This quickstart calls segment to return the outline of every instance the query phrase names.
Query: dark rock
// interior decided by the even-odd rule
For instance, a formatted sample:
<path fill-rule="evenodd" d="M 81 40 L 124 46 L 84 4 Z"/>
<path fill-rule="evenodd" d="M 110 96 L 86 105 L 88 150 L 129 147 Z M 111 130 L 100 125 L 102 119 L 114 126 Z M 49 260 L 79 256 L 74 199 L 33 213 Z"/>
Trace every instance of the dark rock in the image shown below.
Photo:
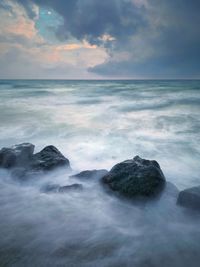
<path fill-rule="evenodd" d="M 127 160 L 118 164 L 113 167 L 109 173 L 102 178 L 102 182 L 108 186 L 112 190 L 117 192 L 123 196 L 130 198 L 145 197 L 152 197 L 157 195 L 164 189 L 165 185 L 165 178 L 159 165 L 156 161 L 152 160 L 147 160 L 143 159 L 138 156 L 131 160 Z"/>
<path fill-rule="evenodd" d="M 73 184 L 71 185 L 70 185 L 59 187 L 58 192 L 61 193 L 66 193 L 70 191 L 81 191 L 83 190 L 83 186 L 80 184 Z"/>
<path fill-rule="evenodd" d="M 42 174 L 44 174 L 44 171 L 48 171 L 54 169 L 58 167 L 64 166 L 71 170 L 70 164 L 68 159 L 64 157 L 61 153 L 56 147 L 52 146 L 48 146 L 38 153 L 33 154 L 34 150 L 34 145 L 29 143 L 22 143 L 24 144 L 19 144 L 9 148 L 2 148 L 0 151 L 0 168 L 4 168 L 11 169 L 11 176 L 15 179 L 19 181 L 26 181 L 33 177 L 38 176 L 38 177 Z"/>
<path fill-rule="evenodd" d="M 194 187 L 187 189 L 184 190 L 179 193 L 177 201 L 177 204 L 187 208 L 194 209 L 200 211 L 200 186 L 196 187 Z"/>
<path fill-rule="evenodd" d="M 59 184 L 47 184 L 43 186 L 40 191 L 46 193 L 57 193 L 58 192 L 60 187 Z"/>
<path fill-rule="evenodd" d="M 100 169 L 102 170 L 89 170 L 83 171 L 77 174 L 70 176 L 71 178 L 86 179 L 100 179 L 106 175 L 107 173 L 108 175 L 108 171 L 104 169 Z"/>
<path fill-rule="evenodd" d="M 14 146 L 10 148 L 2 148 L 0 151 L 0 167 L 5 168 L 11 168 L 17 166 L 22 166 L 28 163 L 30 160 L 33 154 L 34 150 L 34 145 L 29 143 L 22 143 L 24 144 L 19 144 Z"/>
<path fill-rule="evenodd" d="M 10 168 L 16 165 L 16 155 L 14 151 L 12 149 L 8 148 L 2 148 L 0 152 L 0 166 L 3 168 Z"/>
<path fill-rule="evenodd" d="M 55 169 L 55 168 L 64 166 L 68 168 L 70 168 L 70 164 L 68 159 L 63 156 L 62 154 L 56 147 L 52 146 L 48 146 L 46 147 L 38 153 L 34 154 L 33 159 L 31 163 L 31 169 L 38 170 L 48 171 L 49 170 Z"/>

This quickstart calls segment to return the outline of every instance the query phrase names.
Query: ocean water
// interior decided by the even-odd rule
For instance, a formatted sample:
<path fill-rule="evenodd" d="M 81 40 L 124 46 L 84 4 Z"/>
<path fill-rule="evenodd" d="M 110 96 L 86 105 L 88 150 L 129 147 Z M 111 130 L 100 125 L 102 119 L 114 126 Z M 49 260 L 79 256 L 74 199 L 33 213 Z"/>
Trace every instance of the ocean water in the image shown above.
<path fill-rule="evenodd" d="M 61 81 L 53 80 L 49 81 L 3 80 L 0 83 L 0 147 L 10 146 L 17 143 L 30 142 L 35 144 L 35 152 L 50 144 L 55 145 L 70 161 L 74 173 L 84 170 L 105 168 L 109 170 L 114 164 L 137 155 L 149 159 L 158 160 L 167 180 L 175 184 L 179 190 L 200 184 L 200 81 Z M 200 240 L 199 217 L 190 215 L 183 209 L 176 206 L 176 199 L 173 195 L 162 197 L 160 201 L 139 207 L 105 193 L 96 181 L 83 181 L 84 190 L 80 193 L 73 192 L 63 195 L 41 193 L 40 187 L 47 182 L 65 185 L 76 182 L 63 169 L 22 185 L 11 179 L 9 172 L 0 169 L 0 266 L 24 266 L 109 267 L 154 267 L 166 266 L 178 267 L 191 266 L 198 267 L 200 256 Z"/>

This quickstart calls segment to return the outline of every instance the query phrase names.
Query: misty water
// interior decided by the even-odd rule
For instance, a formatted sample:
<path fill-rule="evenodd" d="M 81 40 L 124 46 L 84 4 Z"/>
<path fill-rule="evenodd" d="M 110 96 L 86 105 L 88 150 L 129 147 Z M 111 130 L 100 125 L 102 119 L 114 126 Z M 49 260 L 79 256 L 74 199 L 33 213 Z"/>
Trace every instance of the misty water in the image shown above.
<path fill-rule="evenodd" d="M 158 160 L 167 180 L 177 186 L 180 190 L 200 184 L 200 81 L 8 81 L 0 81 L 0 147 L 26 142 L 34 143 L 36 153 L 47 145 L 55 145 L 70 161 L 73 170 L 70 174 L 63 168 L 25 183 L 15 182 L 7 170 L 0 169 L 0 266 L 33 267 L 53 266 L 80 267 L 169 267 L 198 267 L 200 260 L 200 215 L 192 214 L 183 208 L 176 205 L 176 193 L 166 191 L 159 200 L 139 205 L 121 199 L 104 191 L 96 179 L 88 181 L 79 181 L 68 176 L 83 170 L 104 168 L 109 170 L 114 164 L 138 155 L 144 158 Z M 40 189 L 45 183 L 57 183 L 61 185 L 68 185 L 79 182 L 83 184 L 84 190 L 80 192 L 69 192 L 65 194 L 44 194 Z"/>

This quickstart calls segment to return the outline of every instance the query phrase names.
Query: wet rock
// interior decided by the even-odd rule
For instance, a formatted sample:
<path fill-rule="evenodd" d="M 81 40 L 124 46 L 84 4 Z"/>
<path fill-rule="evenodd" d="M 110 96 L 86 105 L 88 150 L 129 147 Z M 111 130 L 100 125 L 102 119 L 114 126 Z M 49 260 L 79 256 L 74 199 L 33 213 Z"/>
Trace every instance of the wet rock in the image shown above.
<path fill-rule="evenodd" d="M 80 184 L 73 184 L 71 185 L 70 185 L 59 187 L 58 192 L 61 193 L 66 193 L 70 191 L 81 191 L 83 190 L 83 186 Z"/>
<path fill-rule="evenodd" d="M 64 156 L 56 147 L 52 146 L 48 146 L 41 150 L 40 152 L 33 155 L 33 159 L 31 163 L 31 169 L 38 170 L 46 171 L 54 169 L 58 167 L 60 167 L 64 166 L 70 169 L 70 163 L 68 159 L 64 157 Z"/>
<path fill-rule="evenodd" d="M 179 193 L 177 201 L 177 204 L 184 207 L 200 211 L 200 186 L 196 187 L 194 187 L 187 189 L 184 190 Z"/>
<path fill-rule="evenodd" d="M 137 156 L 131 160 L 127 160 L 118 164 L 113 167 L 109 173 L 102 178 L 102 182 L 108 186 L 112 190 L 119 193 L 123 196 L 130 198 L 145 197 L 152 197 L 156 196 L 161 193 L 165 186 L 165 178 L 163 173 L 159 165 L 156 161 L 143 159 Z"/>
<path fill-rule="evenodd" d="M 32 157 L 34 150 L 34 145 L 29 143 L 23 143 L 11 147 L 9 148 L 2 148 L 0 151 L 0 167 L 5 168 L 12 168 L 16 166 L 22 166 L 28 164 Z"/>
<path fill-rule="evenodd" d="M 104 169 L 99 169 L 101 170 L 89 170 L 83 171 L 77 174 L 70 176 L 71 178 L 84 179 L 100 179 L 106 175 L 107 173 L 108 175 L 108 171 Z"/>

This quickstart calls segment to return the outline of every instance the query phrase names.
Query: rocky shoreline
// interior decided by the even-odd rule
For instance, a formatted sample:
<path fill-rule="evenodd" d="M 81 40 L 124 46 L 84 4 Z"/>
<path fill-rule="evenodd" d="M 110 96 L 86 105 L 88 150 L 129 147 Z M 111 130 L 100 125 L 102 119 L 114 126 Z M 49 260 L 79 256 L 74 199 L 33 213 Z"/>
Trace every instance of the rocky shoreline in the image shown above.
<path fill-rule="evenodd" d="M 41 188 L 41 192 L 46 193 L 66 193 L 70 191 L 75 191 L 79 192 L 85 189 L 81 181 L 88 180 L 94 180 L 100 183 L 106 190 L 124 198 L 134 200 L 143 200 L 147 201 L 158 198 L 161 195 L 168 190 L 177 192 L 177 205 L 192 210 L 200 211 L 200 186 L 187 189 L 179 192 L 175 185 L 167 181 L 157 161 L 143 159 L 137 156 L 132 159 L 124 161 L 115 165 L 110 171 L 104 169 L 98 170 L 86 170 L 69 177 L 78 179 L 81 183 L 73 183 L 70 185 L 61 186 L 58 184 L 51 184 L 45 185 Z M 36 177 L 47 173 L 58 168 L 65 168 L 68 174 L 72 171 L 69 160 L 55 147 L 51 145 L 46 147 L 39 152 L 34 154 L 34 145 L 30 143 L 23 143 L 7 148 L 2 148 L 0 151 L 0 168 L 8 169 L 10 171 L 12 178 L 21 182 L 25 182 Z"/>

